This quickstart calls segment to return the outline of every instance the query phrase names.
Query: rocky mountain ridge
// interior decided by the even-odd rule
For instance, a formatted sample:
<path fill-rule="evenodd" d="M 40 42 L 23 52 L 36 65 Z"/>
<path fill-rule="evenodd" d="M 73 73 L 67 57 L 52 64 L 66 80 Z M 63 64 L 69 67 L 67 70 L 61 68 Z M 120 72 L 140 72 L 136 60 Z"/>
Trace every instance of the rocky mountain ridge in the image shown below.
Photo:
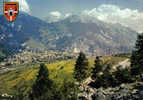
<path fill-rule="evenodd" d="M 18 52 L 24 49 L 33 50 L 37 52 L 41 51 L 50 50 L 57 50 L 67 52 L 72 52 L 76 49 L 78 50 L 76 51 L 81 51 L 85 52 L 89 55 L 95 55 L 95 53 L 99 55 L 104 55 L 117 53 L 122 52 L 130 52 L 134 45 L 136 38 L 137 33 L 134 31 L 126 27 L 124 27 L 119 24 L 110 24 L 99 21 L 94 22 L 94 23 L 81 20 L 78 16 L 71 16 L 65 19 L 58 22 L 51 23 L 47 23 L 37 18 L 24 13 L 20 13 L 16 21 L 11 23 L 6 21 L 6 19 L 2 16 L 0 16 L 1 21 L 0 24 L 0 42 L 6 46 L 12 53 Z"/>

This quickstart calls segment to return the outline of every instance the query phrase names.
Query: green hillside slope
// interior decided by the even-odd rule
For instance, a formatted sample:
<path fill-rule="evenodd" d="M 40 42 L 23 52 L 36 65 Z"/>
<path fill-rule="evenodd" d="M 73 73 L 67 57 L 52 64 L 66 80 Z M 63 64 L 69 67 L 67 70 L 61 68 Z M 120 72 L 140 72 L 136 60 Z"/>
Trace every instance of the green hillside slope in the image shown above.
<path fill-rule="evenodd" d="M 21 91 L 25 94 L 27 94 L 31 89 L 31 87 L 36 78 L 36 77 L 39 67 L 38 63 L 37 65 L 32 66 L 24 68 L 19 68 L 14 71 L 9 72 L 1 74 L 0 77 L 0 94 L 8 93 L 9 94 L 16 94 L 16 93 Z M 66 79 L 68 81 L 74 81 L 73 76 L 72 77 L 75 61 L 76 60 L 65 60 L 61 61 L 58 61 L 54 63 L 50 64 L 46 64 L 46 65 L 50 72 L 50 78 L 60 87 L 62 84 L 64 79 Z M 102 58 L 102 59 L 104 62 L 108 62 L 112 64 L 112 65 L 116 65 L 117 64 L 121 61 L 125 60 L 127 58 L 125 57 L 115 57 L 107 56 Z M 91 69 L 94 63 L 94 59 L 93 58 L 89 58 L 89 63 L 90 69 Z"/>

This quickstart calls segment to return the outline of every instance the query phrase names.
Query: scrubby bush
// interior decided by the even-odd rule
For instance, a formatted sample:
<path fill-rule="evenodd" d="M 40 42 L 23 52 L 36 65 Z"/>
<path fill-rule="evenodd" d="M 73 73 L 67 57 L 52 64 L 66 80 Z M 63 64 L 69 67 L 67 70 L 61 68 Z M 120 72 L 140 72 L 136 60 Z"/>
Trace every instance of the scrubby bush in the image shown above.
<path fill-rule="evenodd" d="M 132 82 L 131 78 L 130 69 L 128 68 L 123 68 L 125 69 L 118 67 L 117 69 L 113 74 L 113 75 L 115 78 L 116 85 L 119 85 L 123 83 L 128 83 Z"/>

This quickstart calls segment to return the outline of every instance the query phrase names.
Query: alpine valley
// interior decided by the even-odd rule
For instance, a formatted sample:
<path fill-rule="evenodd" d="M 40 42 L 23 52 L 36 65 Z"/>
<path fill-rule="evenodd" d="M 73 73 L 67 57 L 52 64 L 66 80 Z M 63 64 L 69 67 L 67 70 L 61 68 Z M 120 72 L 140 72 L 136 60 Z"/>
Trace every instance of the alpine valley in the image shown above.
<path fill-rule="evenodd" d="M 2 57 L 3 55 L 4 57 L 4 53 L 9 54 L 17 53 L 25 49 L 28 50 L 32 50 L 38 52 L 44 51 L 47 50 L 56 50 L 64 52 L 70 52 L 72 53 L 78 51 L 82 51 L 86 53 L 91 56 L 92 54 L 93 56 L 95 52 L 99 55 L 105 55 L 118 53 L 125 52 L 123 53 L 128 53 L 133 49 L 135 42 L 137 34 L 137 32 L 129 28 L 123 26 L 119 24 L 115 24 L 107 23 L 97 20 L 91 21 L 87 19 L 89 18 L 79 16 L 77 15 L 72 15 L 62 20 L 61 20 L 54 22 L 49 22 L 46 20 L 41 20 L 37 18 L 21 12 L 15 22 L 7 22 L 3 15 L 0 16 L 1 21 L 0 22 L 0 42 L 3 47 L 1 50 L 3 53 Z M 2 49 L 7 49 L 5 50 Z"/>

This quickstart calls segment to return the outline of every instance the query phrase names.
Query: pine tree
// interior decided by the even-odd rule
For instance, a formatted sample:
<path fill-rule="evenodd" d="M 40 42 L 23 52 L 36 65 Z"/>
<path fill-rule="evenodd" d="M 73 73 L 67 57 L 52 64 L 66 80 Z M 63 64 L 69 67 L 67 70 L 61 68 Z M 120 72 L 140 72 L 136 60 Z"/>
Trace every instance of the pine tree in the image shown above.
<path fill-rule="evenodd" d="M 98 73 L 102 71 L 103 65 L 103 64 L 99 57 L 96 57 L 96 58 L 93 70 L 92 71 L 92 79 L 94 79 L 95 80 L 97 76 Z"/>
<path fill-rule="evenodd" d="M 92 84 L 93 87 L 98 88 L 102 87 L 106 88 L 115 84 L 114 83 L 113 77 L 111 71 L 112 66 L 111 65 L 107 63 L 108 64 L 102 64 L 100 60 L 99 59 L 98 57 L 95 62 L 97 63 L 95 65 L 97 64 L 99 68 L 99 64 L 100 66 L 100 69 L 98 68 L 97 67 L 98 71 L 96 70 L 96 66 L 94 69 L 97 71 L 93 71 L 96 73 L 93 73 L 92 78 L 93 79 L 95 80 L 94 84 Z M 102 74 L 99 74 L 99 72 L 102 72 Z M 104 66 L 104 70 L 102 69 Z M 97 60 L 99 62 L 96 62 Z M 99 63 L 100 61 L 100 64 Z"/>
<path fill-rule="evenodd" d="M 136 75 L 139 74 L 143 72 L 143 34 L 142 34 L 138 35 L 138 37 L 136 43 L 135 49 L 132 53 L 131 60 L 131 71 L 132 75 Z"/>
<path fill-rule="evenodd" d="M 41 64 L 40 67 L 40 69 L 35 83 L 32 88 L 32 93 L 33 97 L 39 100 L 40 100 L 41 96 L 45 95 L 44 94 L 49 92 L 50 90 L 51 92 L 53 82 L 49 79 L 49 72 L 46 66 L 44 65 L 46 64 Z"/>
<path fill-rule="evenodd" d="M 89 65 L 88 60 L 83 52 L 80 52 L 80 53 L 76 62 L 74 72 L 74 77 L 78 82 L 82 82 L 84 79 L 88 77 L 88 63 Z"/>
<path fill-rule="evenodd" d="M 108 64 L 106 69 L 103 74 L 102 77 L 104 80 L 102 81 L 103 83 L 102 82 L 103 86 L 103 87 L 107 88 L 113 86 L 115 86 L 115 81 L 114 77 L 110 71 L 111 71 L 111 67 L 113 67 L 109 64 Z M 108 68 L 109 68 L 109 69 L 108 70 Z"/>
<path fill-rule="evenodd" d="M 130 69 L 128 68 L 124 68 L 118 67 L 117 69 L 113 74 L 116 80 L 116 85 L 119 85 L 123 83 L 130 83 L 131 82 Z"/>

